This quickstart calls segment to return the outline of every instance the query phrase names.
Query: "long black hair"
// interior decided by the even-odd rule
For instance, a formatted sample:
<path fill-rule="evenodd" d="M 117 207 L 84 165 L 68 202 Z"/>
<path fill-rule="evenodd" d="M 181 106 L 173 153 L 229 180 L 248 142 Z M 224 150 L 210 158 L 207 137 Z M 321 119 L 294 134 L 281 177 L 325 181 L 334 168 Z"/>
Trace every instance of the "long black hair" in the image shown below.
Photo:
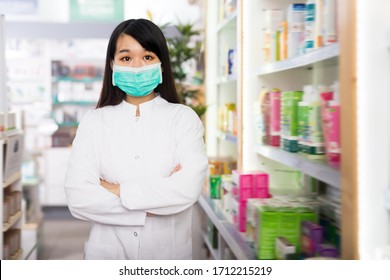
<path fill-rule="evenodd" d="M 180 103 L 175 86 L 169 54 L 166 40 L 160 28 L 151 21 L 144 19 L 131 19 L 122 22 L 115 28 L 110 38 L 107 49 L 105 66 L 102 89 L 100 95 L 96 108 L 99 108 L 110 105 L 116 105 L 122 102 L 126 98 L 126 93 L 112 85 L 112 62 L 114 61 L 117 39 L 123 34 L 129 35 L 139 42 L 142 47 L 148 51 L 155 53 L 161 61 L 163 81 L 161 85 L 160 83 L 155 90 L 164 99 L 171 103 Z"/>

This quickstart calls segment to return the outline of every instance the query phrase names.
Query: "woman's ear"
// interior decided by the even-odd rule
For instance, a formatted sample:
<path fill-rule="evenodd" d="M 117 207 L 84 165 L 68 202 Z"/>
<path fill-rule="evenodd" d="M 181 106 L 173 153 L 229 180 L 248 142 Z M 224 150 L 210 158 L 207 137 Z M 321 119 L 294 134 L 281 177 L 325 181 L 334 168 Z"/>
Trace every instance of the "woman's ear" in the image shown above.
<path fill-rule="evenodd" d="M 110 63 L 111 70 L 113 70 L 114 61 L 112 59 Z"/>

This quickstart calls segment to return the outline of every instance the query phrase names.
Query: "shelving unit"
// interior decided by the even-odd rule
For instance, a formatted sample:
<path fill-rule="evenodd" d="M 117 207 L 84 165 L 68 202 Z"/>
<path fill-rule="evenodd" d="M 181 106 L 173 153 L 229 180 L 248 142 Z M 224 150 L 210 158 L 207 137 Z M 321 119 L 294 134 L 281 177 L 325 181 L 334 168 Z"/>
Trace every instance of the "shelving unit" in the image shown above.
<path fill-rule="evenodd" d="M 22 215 L 21 211 L 18 211 L 18 212 L 11 216 L 7 222 L 3 222 L 3 232 L 5 232 L 7 231 L 17 223 L 20 219 Z"/>
<path fill-rule="evenodd" d="M 205 232 L 203 235 L 203 241 L 206 245 L 213 259 L 218 260 L 220 258 L 217 250 L 212 247 L 212 244 L 211 244 L 207 234 Z"/>
<path fill-rule="evenodd" d="M 21 175 L 21 157 L 23 153 L 23 137 L 22 132 L 18 131 L 14 133 L 5 133 L 2 135 L 6 138 L 0 139 L 0 157 L 1 161 L 0 166 L 0 176 L 2 184 L 2 189 L 0 198 L 2 202 L 2 206 L 0 212 L 1 216 L 0 221 L 2 225 L 1 244 L 2 249 L 1 252 L 0 259 L 4 259 L 3 250 L 4 243 L 7 235 L 11 235 L 13 239 L 19 239 L 21 242 L 21 234 L 23 210 L 21 203 L 22 194 Z M 7 257 L 10 259 L 18 259 L 22 258 L 23 248 L 21 243 L 18 249 L 10 256 Z M 15 233 L 14 229 L 20 230 L 19 233 Z M 13 208 L 10 207 L 11 203 L 10 201 L 12 201 Z M 12 208 L 13 212 L 9 213 L 9 212 Z M 11 250 L 11 246 L 8 246 L 9 250 Z M 7 146 L 12 145 L 11 148 Z M 4 136 L 6 135 L 12 135 L 10 136 Z M 8 205 L 5 208 L 4 205 Z M 4 213 L 3 211 L 8 211 Z"/>
<path fill-rule="evenodd" d="M 256 153 L 262 156 L 283 164 L 300 171 L 305 174 L 331 185 L 336 187 L 340 187 L 340 170 L 328 165 L 325 160 L 312 160 L 307 158 L 302 155 L 297 154 L 288 152 L 275 147 L 256 145 Z"/>
<path fill-rule="evenodd" d="M 51 87 L 52 94 L 51 98 L 52 116 L 59 128 L 52 137 L 52 147 L 65 147 L 70 146 L 74 138 L 78 124 L 85 112 L 92 109 L 96 106 L 101 87 L 103 67 L 103 62 L 84 59 L 60 59 L 58 60 L 52 60 L 51 65 L 52 70 Z"/>
<path fill-rule="evenodd" d="M 23 132 L 15 128 L 15 124 L 10 122 L 8 109 L 7 90 L 5 78 L 7 77 L 5 69 L 5 47 L 4 16 L 0 14 L 0 107 L 0 111 L 3 115 L 4 119 L 2 121 L 0 135 L 0 182 L 2 186 L 0 194 L 1 207 L 0 208 L 0 223 L 2 226 L 2 233 L 0 236 L 0 259 L 22 259 L 23 249 L 21 239 L 21 232 L 23 211 L 22 206 L 21 166 L 24 147 L 24 137 Z"/>
<path fill-rule="evenodd" d="M 199 202 L 208 217 L 217 228 L 219 233 L 223 239 L 232 251 L 236 258 L 242 260 L 249 260 L 256 259 L 254 252 L 246 243 L 244 235 L 238 231 L 238 230 L 231 222 L 227 220 L 225 216 L 214 203 L 211 199 L 204 196 L 206 195 L 201 195 Z M 219 248 L 220 250 L 223 248 Z"/>
<path fill-rule="evenodd" d="M 237 144 L 237 136 L 232 134 L 220 131 L 219 130 L 219 134 L 218 136 L 221 140 L 225 140 L 231 143 L 236 144 Z"/>
<path fill-rule="evenodd" d="M 343 160 L 340 169 L 332 167 L 324 161 L 311 159 L 300 154 L 290 153 L 275 147 L 259 145 L 256 141 L 253 105 L 258 99 L 259 94 L 263 88 L 278 88 L 284 91 L 303 90 L 303 85 L 329 85 L 336 81 L 340 81 L 341 104 L 350 104 L 353 98 L 347 96 L 354 93 L 354 86 L 349 93 L 345 85 L 357 80 L 352 77 L 355 69 L 352 64 L 347 67 L 347 60 L 355 60 L 352 52 L 347 54 L 349 46 L 354 52 L 355 46 L 355 41 L 345 42 L 352 37 L 346 33 L 355 34 L 352 29 L 354 22 L 354 5 L 347 3 L 338 4 L 338 17 L 343 18 L 339 36 L 345 40 L 340 43 L 336 43 L 322 47 L 300 56 L 268 64 L 264 64 L 263 51 L 264 9 L 286 9 L 288 5 L 297 2 L 292 0 L 262 1 L 248 0 L 250 1 L 238 1 L 237 15 L 233 15 L 237 24 L 233 26 L 233 20 L 229 18 L 220 23 L 214 22 L 212 16 L 218 9 L 217 3 L 208 3 L 207 10 L 209 14 L 207 18 L 207 53 L 206 60 L 207 66 L 206 87 L 207 103 L 213 106 L 228 96 L 234 96 L 238 113 L 238 137 L 236 138 L 215 129 L 218 116 L 218 110 L 211 108 L 207 113 L 207 126 L 206 143 L 209 156 L 225 156 L 231 154 L 231 149 L 236 149 L 238 168 L 244 170 L 263 170 L 265 165 L 270 164 L 299 171 L 303 174 L 315 178 L 341 190 L 341 214 L 343 218 L 340 226 L 342 246 L 341 250 L 342 258 L 351 259 L 356 258 L 355 249 L 357 245 L 356 222 L 357 217 L 356 212 L 356 126 L 354 118 L 356 111 L 353 103 L 349 108 L 341 107 L 342 123 L 342 134 Z M 219 40 L 227 25 L 236 32 L 233 36 L 227 32 L 221 38 L 231 36 L 237 44 L 238 72 L 237 79 L 231 81 L 218 75 L 220 66 L 217 59 L 221 57 L 223 50 Z M 212 214 L 218 215 L 218 210 L 208 206 L 204 201 L 200 200 L 202 206 L 209 217 L 214 224 L 219 223 L 219 229 L 226 234 L 220 233 L 225 242 L 240 234 L 231 223 L 220 220 Z M 245 254 L 241 256 L 235 248 L 235 255 L 239 258 L 245 258 Z M 233 227 L 230 233 L 223 225 Z M 234 244 L 226 242 L 233 251 Z M 350 80 L 346 83 L 347 76 Z"/>
<path fill-rule="evenodd" d="M 331 45 L 325 46 L 319 49 L 317 49 L 309 53 L 305 54 L 292 58 L 268 64 L 261 66 L 257 72 L 258 76 L 266 75 L 289 70 L 294 69 L 315 67 L 315 64 L 319 64 L 322 66 L 330 66 L 338 64 L 338 59 L 340 51 L 339 43 L 336 43 Z"/>
<path fill-rule="evenodd" d="M 18 172 L 16 173 L 9 178 L 4 182 L 3 183 L 3 187 L 4 189 L 11 185 L 15 182 L 19 180 L 21 177 L 21 172 Z"/>

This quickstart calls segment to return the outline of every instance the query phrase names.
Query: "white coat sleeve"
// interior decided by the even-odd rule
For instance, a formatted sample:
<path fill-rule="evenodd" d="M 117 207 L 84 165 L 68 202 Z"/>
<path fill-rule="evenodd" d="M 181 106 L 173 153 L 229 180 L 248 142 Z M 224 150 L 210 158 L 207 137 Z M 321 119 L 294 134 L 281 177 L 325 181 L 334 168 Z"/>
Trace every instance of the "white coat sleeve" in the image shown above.
<path fill-rule="evenodd" d="M 180 212 L 197 202 L 203 186 L 207 170 L 208 164 L 203 137 L 203 126 L 199 118 L 191 108 L 185 108 L 184 112 L 178 119 L 175 127 L 176 143 L 176 157 L 178 161 L 182 166 L 181 170 L 166 178 L 135 178 L 131 180 L 120 184 L 120 195 L 122 203 L 125 207 L 131 210 L 143 210 L 149 213 L 160 215 L 168 215 Z"/>
<path fill-rule="evenodd" d="M 142 211 L 132 211 L 123 207 L 119 197 L 113 194 L 100 185 L 100 171 L 95 142 L 97 136 L 94 133 L 93 128 L 94 124 L 97 120 L 93 118 L 93 112 L 89 111 L 83 118 L 79 125 L 75 138 L 73 142 L 71 155 L 66 174 L 65 185 L 65 190 L 69 209 L 73 216 L 80 219 L 94 221 L 99 223 L 128 226 L 142 226 L 145 222 L 146 212 Z"/>

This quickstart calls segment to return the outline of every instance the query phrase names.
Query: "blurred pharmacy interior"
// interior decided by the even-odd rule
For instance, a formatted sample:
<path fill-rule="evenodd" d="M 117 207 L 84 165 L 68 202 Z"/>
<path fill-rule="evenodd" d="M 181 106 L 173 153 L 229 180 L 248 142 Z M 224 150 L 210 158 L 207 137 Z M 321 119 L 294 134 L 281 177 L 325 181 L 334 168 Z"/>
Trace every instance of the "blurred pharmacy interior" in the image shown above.
<path fill-rule="evenodd" d="M 174 72 L 185 75 L 175 76 L 182 102 L 193 108 L 204 124 L 206 149 L 209 160 L 208 174 L 200 197 L 193 210 L 193 259 L 211 259 L 265 260 L 282 259 L 352 259 L 373 260 L 390 259 L 390 30 L 390 1 L 346 0 L 164 0 L 159 1 L 103 0 L 0 0 L 0 157 L 0 176 L 2 183 L 0 216 L 2 227 L 0 259 L 81 260 L 91 223 L 73 218 L 68 209 L 64 189 L 64 180 L 73 140 L 79 123 L 86 112 L 95 109 L 101 90 L 107 43 L 113 29 L 123 20 L 133 18 L 148 18 L 161 27 L 167 39 Z M 187 53 L 186 59 L 178 59 L 179 53 Z"/>

